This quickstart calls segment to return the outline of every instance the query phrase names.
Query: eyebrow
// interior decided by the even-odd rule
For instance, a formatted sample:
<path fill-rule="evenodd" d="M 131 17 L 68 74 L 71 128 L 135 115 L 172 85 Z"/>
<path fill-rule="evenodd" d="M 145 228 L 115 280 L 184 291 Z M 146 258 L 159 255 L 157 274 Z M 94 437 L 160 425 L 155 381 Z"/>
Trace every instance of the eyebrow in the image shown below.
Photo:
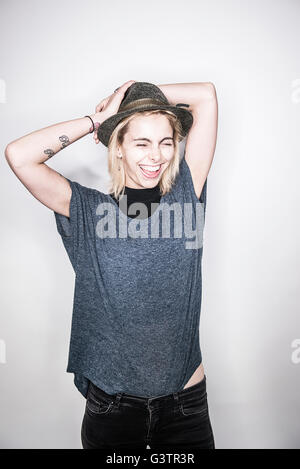
<path fill-rule="evenodd" d="M 146 141 L 151 143 L 151 140 L 147 138 L 135 138 L 137 139 L 133 139 L 133 141 L 141 140 Z M 171 137 L 166 137 L 162 139 L 159 143 L 160 143 L 165 140 L 168 139 L 169 139 L 173 141 L 174 139 Z"/>

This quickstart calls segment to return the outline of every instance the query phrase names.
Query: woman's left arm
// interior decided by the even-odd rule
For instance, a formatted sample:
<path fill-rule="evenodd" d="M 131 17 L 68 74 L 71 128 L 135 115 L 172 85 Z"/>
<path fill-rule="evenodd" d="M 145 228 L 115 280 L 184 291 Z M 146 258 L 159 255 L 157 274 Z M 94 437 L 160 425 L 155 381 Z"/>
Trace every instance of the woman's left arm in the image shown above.
<path fill-rule="evenodd" d="M 167 84 L 157 85 L 164 94 L 170 103 L 170 104 L 175 105 L 178 103 L 182 103 L 189 104 L 188 110 L 194 114 L 197 110 L 198 107 L 203 100 L 210 99 L 215 96 L 215 88 L 212 82 L 194 82 L 192 83 L 185 83 Z"/>
<path fill-rule="evenodd" d="M 194 83 L 185 83 L 161 85 L 157 85 L 165 95 L 170 103 L 174 105 L 180 103 L 190 104 L 188 109 L 193 114 L 193 123 L 191 128 L 188 133 L 185 150 L 185 159 L 190 169 L 194 185 L 195 192 L 198 198 L 200 198 L 204 184 L 208 175 L 213 159 L 216 145 L 218 121 L 218 105 L 216 91 L 212 82 L 204 82 L 202 83 L 196 82 Z"/>

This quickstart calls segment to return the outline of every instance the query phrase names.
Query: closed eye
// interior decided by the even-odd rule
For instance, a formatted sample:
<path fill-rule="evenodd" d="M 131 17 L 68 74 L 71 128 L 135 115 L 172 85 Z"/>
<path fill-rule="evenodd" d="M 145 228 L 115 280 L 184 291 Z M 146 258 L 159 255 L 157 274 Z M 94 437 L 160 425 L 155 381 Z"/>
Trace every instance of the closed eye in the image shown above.
<path fill-rule="evenodd" d="M 144 144 L 137 144 L 137 146 L 147 146 Z M 165 143 L 165 145 L 170 146 L 172 146 L 172 144 Z"/>

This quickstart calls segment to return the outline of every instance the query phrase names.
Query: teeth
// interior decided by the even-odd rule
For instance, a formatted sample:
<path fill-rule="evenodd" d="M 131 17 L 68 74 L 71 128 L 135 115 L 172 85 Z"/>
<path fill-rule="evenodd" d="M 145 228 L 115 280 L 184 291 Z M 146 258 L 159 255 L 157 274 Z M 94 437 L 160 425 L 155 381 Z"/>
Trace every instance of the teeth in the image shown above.
<path fill-rule="evenodd" d="M 153 172 L 157 171 L 160 167 L 160 165 L 156 166 L 157 167 L 149 166 L 139 165 L 142 167 L 140 168 L 144 168 L 148 171 L 152 171 Z"/>

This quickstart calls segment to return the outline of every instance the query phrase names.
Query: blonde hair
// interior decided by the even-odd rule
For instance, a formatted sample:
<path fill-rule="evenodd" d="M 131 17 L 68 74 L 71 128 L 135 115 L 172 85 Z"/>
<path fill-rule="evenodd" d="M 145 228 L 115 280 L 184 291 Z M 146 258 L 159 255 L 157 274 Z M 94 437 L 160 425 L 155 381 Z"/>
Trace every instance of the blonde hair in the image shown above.
<path fill-rule="evenodd" d="M 169 192 L 176 177 L 179 171 L 179 162 L 180 158 L 179 143 L 184 137 L 180 121 L 174 113 L 168 110 L 148 110 L 144 111 L 138 111 L 123 119 L 115 128 L 110 137 L 108 145 L 108 169 L 110 176 L 109 191 L 117 200 L 119 196 L 124 194 L 125 186 L 125 172 L 123 163 L 123 159 L 117 156 L 118 145 L 122 144 L 124 140 L 124 137 L 129 128 L 129 124 L 137 115 L 148 116 L 154 114 L 161 114 L 166 116 L 173 130 L 173 136 L 175 148 L 174 156 L 171 161 L 160 180 L 160 194 L 162 196 Z M 120 170 L 118 169 L 120 164 Z"/>

